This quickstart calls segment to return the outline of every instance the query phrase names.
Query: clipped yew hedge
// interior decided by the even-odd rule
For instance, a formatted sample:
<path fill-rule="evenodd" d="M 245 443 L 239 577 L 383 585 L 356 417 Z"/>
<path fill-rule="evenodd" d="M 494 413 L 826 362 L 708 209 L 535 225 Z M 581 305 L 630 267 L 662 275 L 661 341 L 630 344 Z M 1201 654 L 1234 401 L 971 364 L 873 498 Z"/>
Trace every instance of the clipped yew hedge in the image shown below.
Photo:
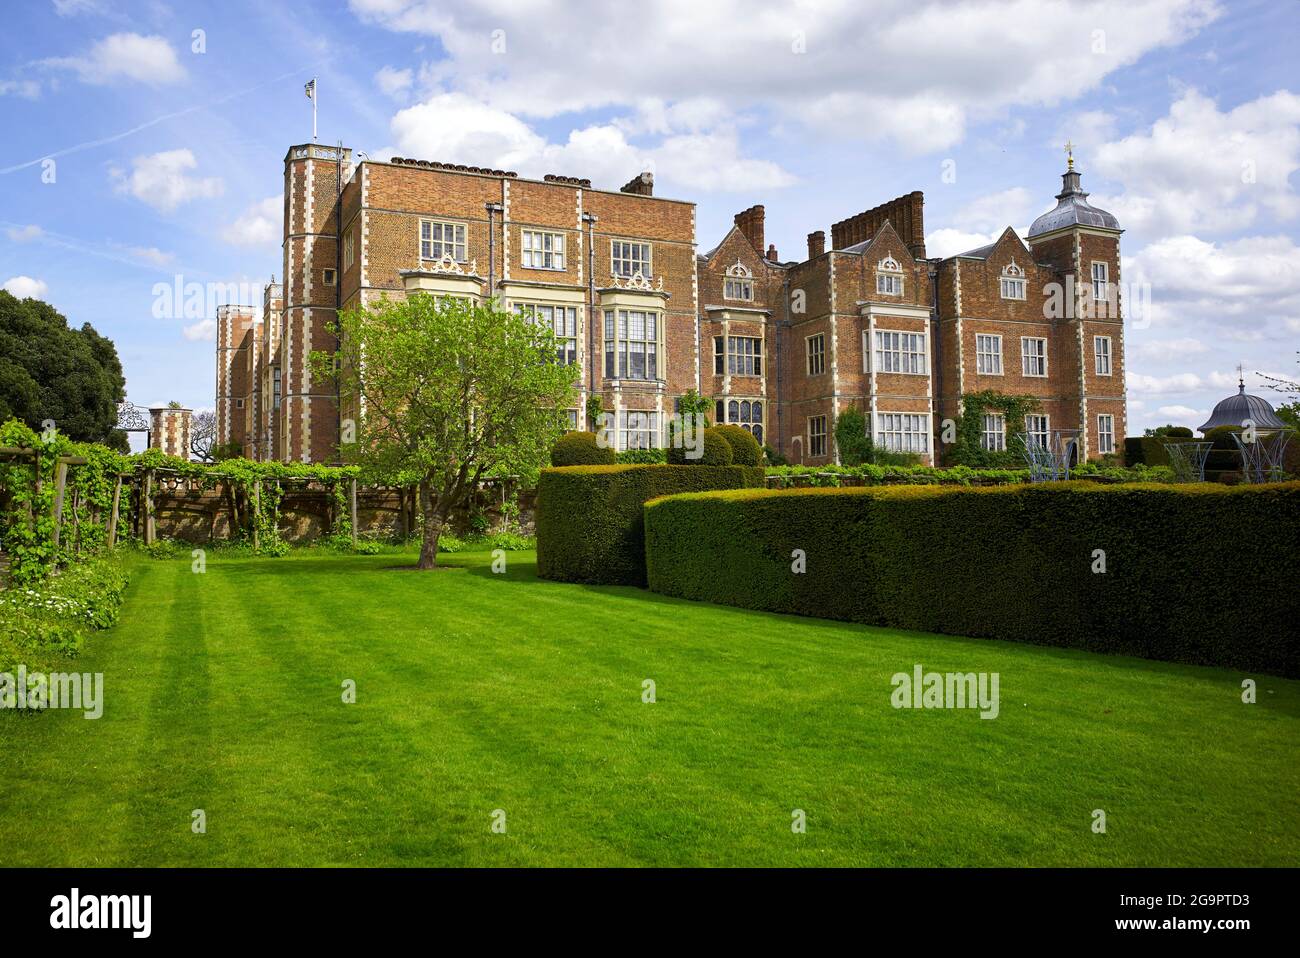
<path fill-rule="evenodd" d="M 586 583 L 646 585 L 643 509 L 643 504 L 651 498 L 690 491 L 760 487 L 763 483 L 763 469 L 729 466 L 683 465 L 616 465 L 612 466 L 577 466 L 542 470 L 538 484 L 536 518 L 538 572 L 543 578 Z"/>
<path fill-rule="evenodd" d="M 649 588 L 668 595 L 757 609 L 974 637 L 991 638 L 1300 677 L 1300 604 L 1294 578 L 1295 543 L 1300 541 L 1300 483 L 1230 487 L 1207 485 L 1105 485 L 1071 482 L 1020 486 L 973 488 L 924 486 L 722 492 L 673 496 L 646 505 L 646 545 Z M 806 573 L 792 572 L 793 550 L 805 551 Z M 1105 551 L 1106 572 L 1094 574 L 1095 550 Z"/>

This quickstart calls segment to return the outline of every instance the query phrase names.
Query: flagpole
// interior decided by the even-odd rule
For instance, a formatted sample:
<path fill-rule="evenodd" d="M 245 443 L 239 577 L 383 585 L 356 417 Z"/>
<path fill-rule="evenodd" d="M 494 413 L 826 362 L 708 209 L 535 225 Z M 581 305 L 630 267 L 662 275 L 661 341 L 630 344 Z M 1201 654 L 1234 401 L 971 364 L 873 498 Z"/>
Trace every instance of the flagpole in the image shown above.
<path fill-rule="evenodd" d="M 313 121 L 313 143 L 317 143 L 317 117 L 318 87 L 317 78 L 313 77 L 312 85 Z"/>

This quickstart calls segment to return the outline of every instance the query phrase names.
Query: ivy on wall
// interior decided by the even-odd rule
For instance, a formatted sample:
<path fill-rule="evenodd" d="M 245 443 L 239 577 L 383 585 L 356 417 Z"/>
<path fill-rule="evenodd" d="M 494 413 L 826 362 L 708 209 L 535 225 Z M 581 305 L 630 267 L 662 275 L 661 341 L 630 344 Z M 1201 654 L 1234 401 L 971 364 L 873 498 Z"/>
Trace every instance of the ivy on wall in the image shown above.
<path fill-rule="evenodd" d="M 963 393 L 960 413 L 956 423 L 956 438 L 945 457 L 950 464 L 990 468 L 1003 468 L 1023 466 L 1024 460 L 1022 453 L 1025 430 L 1025 417 L 1039 408 L 1038 399 L 1027 395 L 1009 395 L 993 390 Z M 1002 414 L 1005 424 L 1005 450 L 997 451 L 984 449 L 981 444 L 983 425 L 982 419 L 985 414 Z"/>

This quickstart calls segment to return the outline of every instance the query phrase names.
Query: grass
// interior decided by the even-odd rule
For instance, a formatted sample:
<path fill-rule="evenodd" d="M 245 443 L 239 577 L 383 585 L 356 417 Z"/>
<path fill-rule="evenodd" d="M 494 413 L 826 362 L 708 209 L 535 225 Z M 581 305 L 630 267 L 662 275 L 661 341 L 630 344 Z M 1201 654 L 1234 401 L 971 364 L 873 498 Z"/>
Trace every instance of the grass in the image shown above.
<path fill-rule="evenodd" d="M 105 674 L 105 715 L 89 722 L 78 713 L 0 714 L 0 846 L 12 865 L 760 865 L 1300 865 L 1300 813 L 1291 799 L 1300 789 L 1300 683 L 1257 675 L 1259 704 L 1243 705 L 1238 673 L 785 617 L 672 600 L 631 588 L 595 588 L 538 581 L 532 553 L 511 554 L 506 575 L 491 574 L 491 554 L 473 551 L 440 557 L 451 568 L 423 574 L 393 568 L 413 557 L 298 554 L 276 560 L 210 556 L 205 575 L 191 574 L 189 559 L 135 561 L 120 625 L 93 637 L 73 668 Z M 989 722 L 973 711 L 892 709 L 890 676 L 917 663 L 932 671 L 1000 672 L 1001 715 Z M 191 812 L 205 810 L 207 834 L 191 833 Z M 806 835 L 791 831 L 793 809 L 807 813 Z M 346 679 L 357 682 L 356 705 L 340 701 Z M 1092 833 L 1092 811 L 1106 811 L 1106 834 Z M 642 703 L 642 681 L 656 682 L 657 702 Z M 490 830 L 495 809 L 506 811 L 506 834 Z"/>

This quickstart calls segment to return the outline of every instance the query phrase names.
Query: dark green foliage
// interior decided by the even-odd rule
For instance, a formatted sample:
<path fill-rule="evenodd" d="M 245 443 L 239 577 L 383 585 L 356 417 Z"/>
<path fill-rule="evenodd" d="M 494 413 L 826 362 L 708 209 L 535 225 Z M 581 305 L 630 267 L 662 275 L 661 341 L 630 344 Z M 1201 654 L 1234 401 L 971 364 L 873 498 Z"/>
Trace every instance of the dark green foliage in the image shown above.
<path fill-rule="evenodd" d="M 646 535 L 649 588 L 669 595 L 752 608 L 912 629 L 1300 676 L 1300 647 L 1293 637 L 1300 606 L 1294 587 L 1278 587 L 1277 570 L 1291 567 L 1300 533 L 1300 482 L 1228 489 L 1206 485 L 1101 485 L 1072 482 L 996 488 L 909 487 L 726 492 L 672 497 L 646 505 Z M 792 573 L 792 551 L 806 553 L 806 573 Z M 1096 574 L 1094 550 L 1105 550 L 1106 572 Z"/>
<path fill-rule="evenodd" d="M 873 462 L 873 443 L 867 431 L 866 418 L 863 412 L 855 408 L 849 408 L 836 417 L 834 427 L 835 442 L 841 464 L 848 466 L 857 466 Z"/>
<path fill-rule="evenodd" d="M 732 464 L 740 466 L 758 466 L 762 464 L 763 458 L 763 450 L 752 434 L 738 425 L 723 425 L 716 427 L 712 430 L 722 437 L 730 445 L 732 453 Z"/>
<path fill-rule="evenodd" d="M 1193 432 L 1189 427 L 1168 424 L 1160 426 L 1145 429 L 1144 435 L 1148 437 L 1180 438 L 1187 439 L 1193 438 Z"/>
<path fill-rule="evenodd" d="M 44 420 L 53 420 L 59 432 L 77 442 L 102 442 L 119 451 L 126 452 L 125 435 L 116 429 L 118 403 L 125 397 L 125 381 L 114 344 L 86 323 L 79 330 L 69 328 L 66 318 L 48 304 L 34 299 L 19 300 L 6 291 L 0 290 L 0 423 L 12 417 L 41 432 Z"/>
<path fill-rule="evenodd" d="M 545 578 L 590 583 L 645 585 L 645 556 L 643 526 L 643 504 L 650 499 L 679 492 L 760 487 L 763 482 L 763 470 L 736 466 L 620 465 L 616 466 L 582 466 L 542 470 L 539 483 L 536 520 L 539 575 Z"/>
<path fill-rule="evenodd" d="M 1027 395 L 1006 395 L 993 389 L 979 392 L 967 393 L 962 396 L 962 414 L 957 418 L 956 441 L 943 454 L 945 463 L 972 467 L 1015 468 L 1024 466 L 1023 441 L 1026 415 L 1039 409 L 1038 399 Z M 1004 450 L 995 452 L 981 447 L 982 418 L 985 413 L 999 413 L 1004 416 L 1006 432 Z"/>
<path fill-rule="evenodd" d="M 765 444 L 763 448 L 764 453 L 767 463 L 771 466 L 778 467 L 789 465 L 789 460 L 784 456 L 778 452 L 770 444 Z"/>
<path fill-rule="evenodd" d="M 667 464 L 667 450 L 662 448 L 651 448 L 649 449 L 629 449 L 616 453 L 616 464 Z"/>
<path fill-rule="evenodd" d="M 595 433 L 576 431 L 571 431 L 560 437 L 551 450 L 551 464 L 558 467 L 582 465 L 607 465 L 616 463 L 615 453 L 612 449 L 599 447 Z"/>
<path fill-rule="evenodd" d="M 1154 466 L 1169 466 L 1169 456 L 1164 447 L 1167 441 L 1180 441 L 1168 433 L 1158 436 L 1127 436 L 1124 441 L 1124 464 L 1130 467 L 1139 465 Z"/>
<path fill-rule="evenodd" d="M 1210 430 L 1204 438 L 1213 443 L 1205 463 L 1205 477 L 1207 481 L 1234 484 L 1241 481 L 1242 459 L 1240 448 L 1232 434 L 1243 432 L 1239 427 L 1229 426 L 1221 426 Z"/>
<path fill-rule="evenodd" d="M 719 431 L 717 427 L 704 429 L 702 436 L 702 449 L 698 458 L 689 458 L 684 447 L 672 446 L 667 450 L 667 463 L 674 465 L 703 466 L 717 467 L 733 465 L 733 454 L 731 445 Z"/>

